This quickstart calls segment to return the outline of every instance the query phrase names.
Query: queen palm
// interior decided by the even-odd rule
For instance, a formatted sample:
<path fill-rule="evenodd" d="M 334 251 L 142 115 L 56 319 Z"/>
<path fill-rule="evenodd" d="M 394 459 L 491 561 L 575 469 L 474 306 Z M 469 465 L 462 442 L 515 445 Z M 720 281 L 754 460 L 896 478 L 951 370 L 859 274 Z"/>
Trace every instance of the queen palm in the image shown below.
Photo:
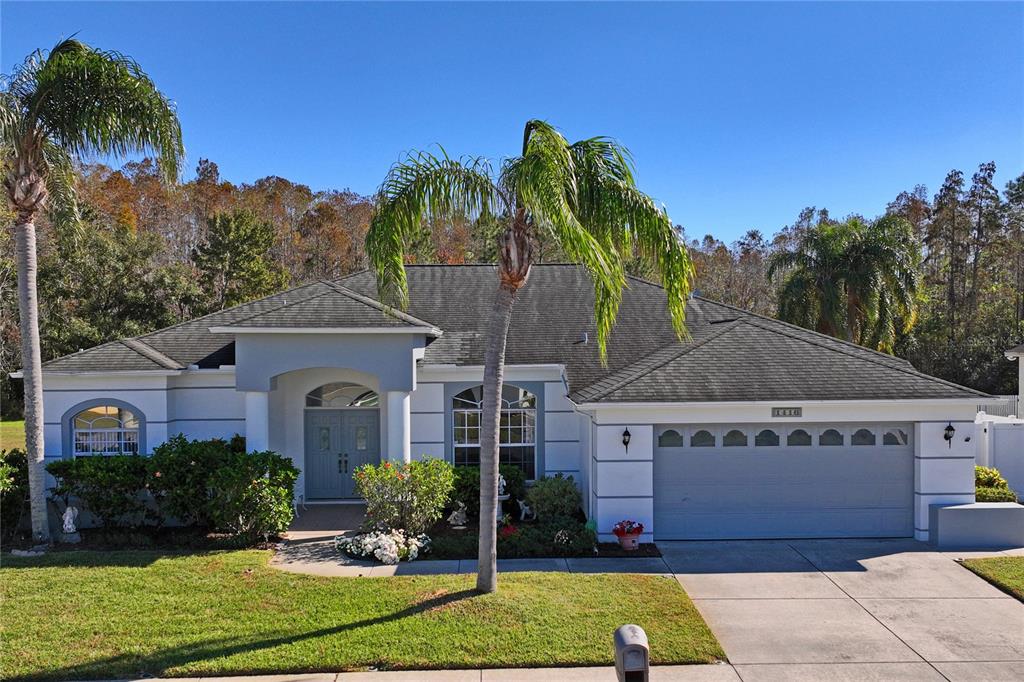
<path fill-rule="evenodd" d="M 134 61 L 118 53 L 96 50 L 72 38 L 58 44 L 47 53 L 36 51 L 0 83 L 0 158 L 3 164 L 3 181 L 15 220 L 21 343 L 24 385 L 26 448 L 28 454 L 32 532 L 36 541 L 49 542 L 49 530 L 44 496 L 42 386 L 37 294 L 35 219 L 45 209 L 55 222 L 78 223 L 73 161 L 76 156 L 100 156 L 153 153 L 166 180 L 176 179 L 184 153 L 180 128 L 173 105 Z"/>
<path fill-rule="evenodd" d="M 495 524 L 484 522 L 496 513 L 498 478 L 498 428 L 507 332 L 518 290 L 526 285 L 533 259 L 533 245 L 539 236 L 551 236 L 570 260 L 583 264 L 591 278 L 595 293 L 594 311 L 600 356 L 604 361 L 607 340 L 616 316 L 626 282 L 625 261 L 639 253 L 655 265 L 666 290 L 672 322 L 681 339 L 685 333 L 685 308 L 693 273 L 691 261 L 666 213 L 635 185 L 629 151 L 608 138 L 594 137 L 570 144 L 551 124 L 533 119 L 525 125 L 521 155 L 503 161 L 497 173 L 481 158 L 455 160 L 443 153 L 412 153 L 394 165 L 377 193 L 375 211 L 367 237 L 367 249 L 377 280 L 379 293 L 387 303 L 403 308 L 408 302 L 404 255 L 425 221 L 469 217 L 476 224 L 499 224 L 498 263 L 495 296 L 487 327 L 484 360 L 480 469 L 480 527 L 477 590 L 490 593 L 497 589 Z"/>

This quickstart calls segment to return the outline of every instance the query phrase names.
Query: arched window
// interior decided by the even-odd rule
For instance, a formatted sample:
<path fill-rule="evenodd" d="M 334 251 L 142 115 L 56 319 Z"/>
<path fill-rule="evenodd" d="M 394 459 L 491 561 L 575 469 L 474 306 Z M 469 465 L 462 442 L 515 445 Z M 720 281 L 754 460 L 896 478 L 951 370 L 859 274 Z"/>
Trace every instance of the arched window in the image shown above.
<path fill-rule="evenodd" d="M 835 429 L 827 429 L 819 435 L 819 446 L 842 446 L 844 443 L 844 437 L 842 433 Z"/>
<path fill-rule="evenodd" d="M 699 430 L 691 435 L 690 442 L 691 447 L 715 447 L 715 436 L 709 430 Z"/>
<path fill-rule="evenodd" d="M 535 480 L 536 473 L 536 396 L 526 390 L 510 384 L 504 384 L 501 399 L 501 415 L 499 425 L 499 463 L 518 467 L 522 469 L 527 480 Z M 483 386 L 478 386 L 461 391 L 452 399 L 454 462 L 455 466 L 478 466 L 480 462 L 480 445 L 481 409 L 483 398 Z"/>
<path fill-rule="evenodd" d="M 659 435 L 658 442 L 659 447 L 682 447 L 684 444 L 683 436 L 677 431 L 673 429 L 668 429 Z"/>
<path fill-rule="evenodd" d="M 742 430 L 734 429 L 727 432 L 723 438 L 723 447 L 740 447 L 747 446 L 748 442 L 747 435 Z"/>
<path fill-rule="evenodd" d="M 764 429 L 755 436 L 755 446 L 763 447 L 766 446 L 779 446 L 780 442 L 780 438 L 776 432 L 770 429 Z"/>
<path fill-rule="evenodd" d="M 344 408 L 379 407 L 379 396 L 376 392 L 362 385 L 348 382 L 332 382 L 319 387 L 310 392 L 306 396 L 306 407 Z"/>
<path fill-rule="evenodd" d="M 864 428 L 860 428 L 855 431 L 851 438 L 851 444 L 857 446 L 857 445 L 864 446 L 874 446 L 876 443 L 876 436 L 871 430 Z"/>
<path fill-rule="evenodd" d="M 811 435 L 804 429 L 795 429 L 789 433 L 787 437 L 787 446 L 810 446 L 812 443 Z"/>
<path fill-rule="evenodd" d="M 73 455 L 77 456 L 139 454 L 140 432 L 140 421 L 130 409 L 113 405 L 100 405 L 87 408 L 76 414 L 71 418 Z"/>
<path fill-rule="evenodd" d="M 887 431 L 883 437 L 883 446 L 904 446 L 908 444 L 909 440 L 907 432 L 901 429 L 895 428 Z"/>

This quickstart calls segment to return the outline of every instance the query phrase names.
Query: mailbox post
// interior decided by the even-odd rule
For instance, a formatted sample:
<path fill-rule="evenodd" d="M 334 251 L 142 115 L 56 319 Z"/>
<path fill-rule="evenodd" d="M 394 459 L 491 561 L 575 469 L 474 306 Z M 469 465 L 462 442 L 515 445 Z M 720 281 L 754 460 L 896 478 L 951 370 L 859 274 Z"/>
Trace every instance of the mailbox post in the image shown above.
<path fill-rule="evenodd" d="M 644 630 L 636 625 L 628 624 L 620 627 L 614 632 L 615 656 L 615 667 L 619 682 L 649 682 L 650 659 L 648 638 Z"/>

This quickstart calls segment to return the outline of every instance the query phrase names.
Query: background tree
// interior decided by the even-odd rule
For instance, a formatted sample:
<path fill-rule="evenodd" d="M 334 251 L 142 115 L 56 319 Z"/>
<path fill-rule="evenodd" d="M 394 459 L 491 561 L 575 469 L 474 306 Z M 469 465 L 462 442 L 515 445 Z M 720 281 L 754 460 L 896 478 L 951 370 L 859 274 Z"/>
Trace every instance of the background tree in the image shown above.
<path fill-rule="evenodd" d="M 229 214 L 219 214 L 210 219 L 205 242 L 196 251 L 195 262 L 205 289 L 212 294 L 208 310 L 219 310 L 274 293 L 288 285 L 288 275 L 283 267 L 269 257 L 274 241 L 274 234 L 271 223 L 258 219 L 252 212 L 237 210 Z"/>
<path fill-rule="evenodd" d="M 367 238 L 367 250 L 377 277 L 379 294 L 391 304 L 404 307 L 409 301 L 404 263 L 410 242 L 420 234 L 424 224 L 457 216 L 500 221 L 496 291 L 485 343 L 480 461 L 481 474 L 479 547 L 477 589 L 486 593 L 497 590 L 495 525 L 485 521 L 495 516 L 497 501 L 498 430 L 506 338 L 517 293 L 527 283 L 538 233 L 546 234 L 572 262 L 579 262 L 589 271 L 595 290 L 595 317 L 602 360 L 626 282 L 625 261 L 639 252 L 656 264 L 668 297 L 668 307 L 679 337 L 685 334 L 685 308 L 693 272 L 691 260 L 666 213 L 636 187 L 627 150 L 608 138 L 590 138 L 571 144 L 551 125 L 534 119 L 525 125 L 521 155 L 505 160 L 496 176 L 482 159 L 457 160 L 424 152 L 410 155 L 393 166 L 377 194 L 376 209 Z"/>
<path fill-rule="evenodd" d="M 115 155 L 136 152 L 155 152 L 163 180 L 175 180 L 184 153 L 180 128 L 173 106 L 135 62 L 119 53 L 98 51 L 72 39 L 60 42 L 47 54 L 37 50 L 0 83 L 0 150 L 8 199 L 15 214 L 16 258 L 18 273 L 21 349 L 23 369 L 26 446 L 28 453 L 33 538 L 48 542 L 50 537 L 44 494 L 41 352 L 39 330 L 35 220 L 44 207 L 56 216 L 58 224 L 78 221 L 74 187 L 73 156 L 78 155 Z"/>

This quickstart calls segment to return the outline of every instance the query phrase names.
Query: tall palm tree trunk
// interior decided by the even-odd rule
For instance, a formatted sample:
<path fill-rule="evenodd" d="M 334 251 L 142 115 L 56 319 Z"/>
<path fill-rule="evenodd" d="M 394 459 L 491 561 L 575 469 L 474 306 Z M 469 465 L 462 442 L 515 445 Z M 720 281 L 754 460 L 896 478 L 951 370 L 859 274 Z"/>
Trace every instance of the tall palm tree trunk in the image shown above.
<path fill-rule="evenodd" d="M 532 245 L 524 209 L 518 209 L 511 225 L 500 237 L 499 260 L 500 283 L 492 308 L 484 359 L 483 396 L 481 423 L 479 544 L 477 590 L 486 593 L 495 592 L 497 588 L 496 546 L 497 536 L 496 519 L 499 470 L 499 430 L 506 345 L 513 307 L 518 290 L 526 283 L 532 261 Z"/>
<path fill-rule="evenodd" d="M 50 534 L 44 489 L 45 483 L 43 440 L 43 398 L 38 306 L 36 243 L 35 227 L 31 216 L 20 215 L 15 226 L 19 300 L 20 325 L 24 394 L 25 433 L 29 480 L 32 533 L 35 541 L 49 544 Z"/>
<path fill-rule="evenodd" d="M 496 546 L 497 536 L 496 524 L 499 466 L 498 456 L 499 430 L 506 343 L 516 292 L 503 282 L 496 293 L 489 324 L 484 364 L 482 414 L 481 419 L 479 543 L 477 589 L 488 594 L 497 590 Z"/>

